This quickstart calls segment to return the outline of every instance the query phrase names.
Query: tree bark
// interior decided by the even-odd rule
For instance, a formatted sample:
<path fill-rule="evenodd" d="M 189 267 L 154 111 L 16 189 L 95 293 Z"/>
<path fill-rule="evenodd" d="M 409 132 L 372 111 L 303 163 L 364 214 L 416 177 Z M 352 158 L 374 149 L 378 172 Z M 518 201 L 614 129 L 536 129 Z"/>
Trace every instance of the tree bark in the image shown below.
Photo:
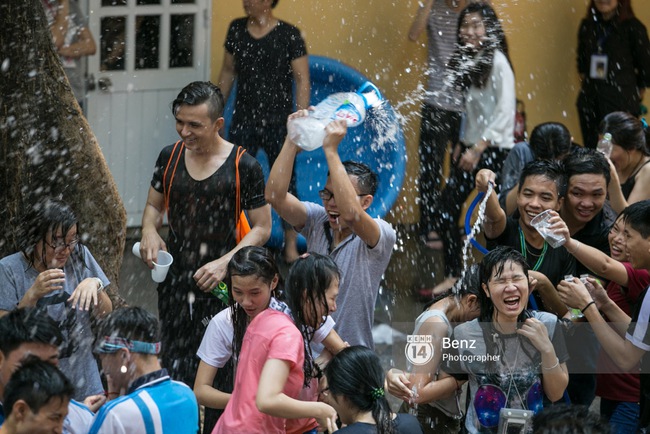
<path fill-rule="evenodd" d="M 22 216 L 35 204 L 48 197 L 58 198 L 68 203 L 75 211 L 79 219 L 79 231 L 83 242 L 91 251 L 111 282 L 107 290 L 115 306 L 123 303 L 119 294 L 119 274 L 125 245 L 126 231 L 126 212 L 115 183 L 96 140 L 73 94 L 53 44 L 41 0 L 1 0 L 0 7 L 2 22 L 0 29 L 0 176 L 0 219 L 3 223 L 0 232 L 0 257 L 19 251 Z"/>

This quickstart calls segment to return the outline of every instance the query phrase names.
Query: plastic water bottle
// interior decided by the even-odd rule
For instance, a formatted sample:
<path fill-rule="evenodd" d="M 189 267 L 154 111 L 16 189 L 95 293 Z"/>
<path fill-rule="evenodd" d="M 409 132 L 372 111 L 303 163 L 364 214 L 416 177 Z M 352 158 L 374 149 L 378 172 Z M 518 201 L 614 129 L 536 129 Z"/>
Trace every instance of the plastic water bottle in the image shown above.
<path fill-rule="evenodd" d="M 218 298 L 218 299 L 226 305 L 230 304 L 229 303 L 228 289 L 227 285 L 223 282 L 219 282 L 218 286 L 211 291 L 211 294 Z"/>
<path fill-rule="evenodd" d="M 330 95 L 318 104 L 307 117 L 292 119 L 288 124 L 288 134 L 290 139 L 300 147 L 307 151 L 315 150 L 323 145 L 326 125 L 333 120 L 342 119 L 347 121 L 348 127 L 356 127 L 364 121 L 368 110 L 381 104 L 383 98 L 377 87 L 370 82 L 366 82 L 355 92 L 343 92 Z"/>
<path fill-rule="evenodd" d="M 599 141 L 597 146 L 597 150 L 601 152 L 606 158 L 609 158 L 611 154 L 613 145 L 612 140 L 612 135 L 609 133 L 605 133 L 601 139 Z"/>

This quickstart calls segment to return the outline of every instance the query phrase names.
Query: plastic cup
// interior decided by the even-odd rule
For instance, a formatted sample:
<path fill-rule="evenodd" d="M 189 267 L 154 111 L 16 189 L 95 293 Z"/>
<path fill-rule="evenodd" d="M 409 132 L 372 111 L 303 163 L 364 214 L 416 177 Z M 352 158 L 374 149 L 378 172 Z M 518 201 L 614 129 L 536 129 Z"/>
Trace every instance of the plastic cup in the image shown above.
<path fill-rule="evenodd" d="M 137 242 L 133 245 L 132 252 L 136 257 L 141 258 L 140 249 L 140 242 Z"/>
<path fill-rule="evenodd" d="M 173 259 L 172 255 L 165 251 L 159 250 L 157 257 L 157 261 L 153 263 L 154 267 L 151 272 L 152 280 L 158 283 L 160 283 L 164 281 L 171 265 L 173 263 Z"/>
<path fill-rule="evenodd" d="M 552 216 L 551 214 L 551 210 L 547 210 L 542 212 L 536 216 L 531 220 L 531 224 L 542 236 L 547 243 L 553 248 L 557 248 L 563 245 L 566 241 L 565 237 L 560 234 L 556 234 L 551 230 L 549 229 L 551 225 L 549 221 Z"/>

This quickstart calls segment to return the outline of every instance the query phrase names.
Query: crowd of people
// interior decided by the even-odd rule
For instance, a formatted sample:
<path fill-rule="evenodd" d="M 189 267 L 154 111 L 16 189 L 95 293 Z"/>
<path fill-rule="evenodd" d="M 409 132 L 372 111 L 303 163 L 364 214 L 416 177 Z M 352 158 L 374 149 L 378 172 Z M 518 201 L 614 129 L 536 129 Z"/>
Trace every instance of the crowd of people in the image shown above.
<path fill-rule="evenodd" d="M 175 258 L 158 290 L 158 318 L 139 306 L 114 308 L 104 290 L 110 283 L 83 240 L 83 219 L 64 201 L 52 197 L 32 205 L 24 217 L 17 252 L 0 260 L 0 433 L 296 433 L 336 432 L 381 434 L 535 432 L 650 433 L 650 338 L 650 163 L 650 129 L 638 116 L 641 97 L 650 80 L 650 45 L 645 28 L 634 16 L 629 0 L 592 0 L 579 32 L 578 69 L 583 80 L 578 103 L 584 147 L 576 144 L 564 124 L 548 121 L 533 128 L 529 141 L 515 143 L 515 78 L 501 22 L 489 2 L 466 0 L 427 0 L 421 3 L 408 36 L 415 41 L 426 28 L 429 44 L 429 73 L 420 134 L 421 241 L 424 248 L 443 251 L 447 279 L 430 293 L 422 314 L 415 318 L 413 336 L 425 336 L 425 362 L 384 370 L 374 349 L 372 330 L 379 287 L 397 240 L 392 225 L 367 213 L 381 181 L 367 164 L 342 160 L 338 149 L 348 130 L 345 120 L 334 120 L 326 126 L 322 148 L 329 171 L 318 204 L 299 200 L 293 186 L 295 159 L 301 148 L 286 136 L 286 121 L 309 115 L 309 77 L 306 46 L 298 29 L 272 15 L 278 0 L 243 1 L 247 16 L 231 22 L 219 84 L 192 82 L 181 90 L 171 106 L 180 140 L 162 149 L 155 164 L 143 217 L 139 252 L 143 262 L 153 269 L 162 250 Z M 482 232 L 489 250 L 477 265 L 462 267 L 458 223 L 463 204 L 473 190 L 487 194 Z M 270 235 L 272 207 L 285 222 L 287 275 L 281 274 L 274 252 L 263 247 Z M 62 32 L 71 1 L 49 1 L 53 37 L 57 46 L 73 48 Z M 223 137 L 224 102 L 238 78 L 236 106 L 229 138 Z M 262 148 L 273 165 L 267 181 L 255 156 Z M 546 212 L 546 231 L 564 242 L 555 246 L 534 222 Z M 450 149 L 451 167 L 442 189 L 443 155 Z M 295 233 L 305 236 L 307 253 L 297 253 Z M 595 149 L 603 137 L 609 137 L 611 153 Z M 387 393 L 404 403 L 397 411 L 391 408 Z M 245 213 L 249 228 L 241 233 L 239 209 Z M 69 27 L 83 41 L 85 26 Z M 600 397 L 599 415 L 587 410 Z M 297 111 L 291 114 L 294 88 Z"/>

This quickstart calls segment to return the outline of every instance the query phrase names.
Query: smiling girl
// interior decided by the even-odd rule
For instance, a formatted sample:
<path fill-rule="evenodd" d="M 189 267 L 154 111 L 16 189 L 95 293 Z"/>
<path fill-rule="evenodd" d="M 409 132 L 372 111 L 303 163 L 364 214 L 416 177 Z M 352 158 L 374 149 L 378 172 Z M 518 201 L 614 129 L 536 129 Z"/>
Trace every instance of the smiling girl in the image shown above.
<path fill-rule="evenodd" d="M 198 353 L 201 360 L 194 387 L 199 403 L 209 408 L 223 409 L 230 405 L 230 410 L 220 420 L 219 432 L 264 432 L 277 432 L 284 432 L 284 419 L 292 416 L 270 417 L 260 411 L 256 405 L 257 385 L 261 380 L 261 371 L 267 359 L 275 357 L 281 369 L 290 364 L 289 378 L 285 378 L 285 382 L 298 391 L 301 397 L 315 395 L 302 387 L 304 380 L 296 381 L 302 374 L 303 361 L 298 360 L 304 353 L 302 335 L 291 322 L 288 306 L 274 297 L 280 282 L 279 272 L 272 256 L 266 249 L 258 247 L 245 247 L 236 253 L 229 263 L 227 277 L 231 307 L 215 316 L 209 324 Z M 333 352 L 338 352 L 345 345 L 333 330 L 334 322 L 328 315 L 328 310 L 336 310 L 335 303 L 325 311 L 326 320 L 319 326 L 309 330 L 312 342 L 322 343 Z M 316 422 L 309 416 L 317 416 L 319 412 L 302 415 L 301 402 L 285 396 L 286 400 L 298 402 L 298 414 L 291 408 L 290 413 L 295 418 L 286 421 L 286 432 L 302 434 L 316 428 Z M 235 380 L 235 390 L 232 394 L 213 388 L 213 381 L 219 369 L 223 369 L 232 357 L 237 365 L 237 372 L 242 374 Z M 338 270 L 334 267 L 330 274 L 338 286 Z M 249 347 L 246 339 L 252 339 L 255 334 L 255 343 Z M 262 345 L 268 345 L 266 354 L 258 354 L 263 350 Z M 260 359 L 252 360 L 253 352 Z M 253 325 L 253 334 L 247 334 Z M 236 400 L 237 404 L 228 404 L 232 400 Z M 281 312 L 282 318 L 275 314 Z"/>
<path fill-rule="evenodd" d="M 459 380 L 469 379 L 471 399 L 465 425 L 468 433 L 487 433 L 494 432 L 499 423 L 499 413 L 502 408 L 526 409 L 536 413 L 543 408 L 543 394 L 552 402 L 561 398 L 568 383 L 568 375 L 565 362 L 568 358 L 563 336 L 557 324 L 557 317 L 549 313 L 525 310 L 530 291 L 527 262 L 521 253 L 509 247 L 497 247 L 485 256 L 481 264 L 480 272 L 481 290 L 479 294 L 481 313 L 478 319 L 456 326 L 452 339 L 461 349 L 453 350 L 444 369 Z"/>

